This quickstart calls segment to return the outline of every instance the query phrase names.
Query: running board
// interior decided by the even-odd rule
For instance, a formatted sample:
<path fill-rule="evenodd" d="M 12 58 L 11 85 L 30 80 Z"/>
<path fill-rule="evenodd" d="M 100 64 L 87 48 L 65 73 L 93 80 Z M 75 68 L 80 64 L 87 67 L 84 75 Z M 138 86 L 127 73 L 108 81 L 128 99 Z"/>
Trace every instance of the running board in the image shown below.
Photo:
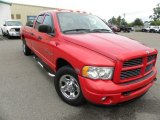
<path fill-rule="evenodd" d="M 50 70 L 45 66 L 47 65 L 45 65 L 41 62 L 39 61 L 41 61 L 37 56 L 33 56 L 33 57 L 36 61 L 47 73 L 50 77 L 55 77 L 55 74 L 50 72 L 52 70 Z"/>

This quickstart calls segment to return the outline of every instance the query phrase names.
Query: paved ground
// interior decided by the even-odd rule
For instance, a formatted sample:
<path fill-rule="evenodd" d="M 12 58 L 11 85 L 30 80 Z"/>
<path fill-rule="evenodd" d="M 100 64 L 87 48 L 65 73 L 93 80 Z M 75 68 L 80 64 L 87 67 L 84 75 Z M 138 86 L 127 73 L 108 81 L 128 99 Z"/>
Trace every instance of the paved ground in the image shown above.
<path fill-rule="evenodd" d="M 10 40 L 0 40 L 0 120 L 160 120 L 160 83 L 158 80 L 155 84 L 146 95 L 139 99 L 131 103 L 116 106 L 108 107 L 102 107 L 93 105 L 88 103 L 80 107 L 75 107 L 68 105 L 60 100 L 56 93 L 54 88 L 53 79 L 48 76 L 35 62 L 32 57 L 27 57 L 23 55 L 21 48 L 21 41 L 16 39 Z M 157 48 L 160 53 L 160 34 L 140 33 L 121 33 L 122 35 L 127 36 L 131 38 L 136 38 L 137 40 L 146 44 L 149 46 Z M 160 58 L 157 63 L 157 66 L 160 72 Z M 160 74 L 158 74 L 158 78 L 160 78 Z"/>

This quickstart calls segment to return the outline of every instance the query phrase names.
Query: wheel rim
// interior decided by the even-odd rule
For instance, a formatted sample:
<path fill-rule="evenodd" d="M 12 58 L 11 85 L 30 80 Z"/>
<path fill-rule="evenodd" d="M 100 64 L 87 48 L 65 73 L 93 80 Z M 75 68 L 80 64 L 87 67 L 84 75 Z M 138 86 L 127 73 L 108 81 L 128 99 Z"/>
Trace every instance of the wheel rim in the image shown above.
<path fill-rule="evenodd" d="M 70 99 L 72 100 L 77 98 L 78 97 L 80 93 L 80 89 L 79 85 L 77 81 L 73 76 L 69 75 L 63 75 L 60 79 L 59 84 L 60 82 L 59 87 L 62 94 L 65 98 Z"/>
<path fill-rule="evenodd" d="M 23 44 L 23 51 L 25 54 L 26 50 L 26 46 L 27 45 Z"/>

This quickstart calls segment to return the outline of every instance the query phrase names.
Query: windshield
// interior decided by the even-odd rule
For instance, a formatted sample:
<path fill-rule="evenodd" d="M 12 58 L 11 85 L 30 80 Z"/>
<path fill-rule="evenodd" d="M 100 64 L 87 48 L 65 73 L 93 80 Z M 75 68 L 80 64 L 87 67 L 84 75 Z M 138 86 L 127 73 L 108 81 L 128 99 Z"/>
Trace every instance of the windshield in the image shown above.
<path fill-rule="evenodd" d="M 6 26 L 21 26 L 23 24 L 19 21 L 6 21 Z"/>
<path fill-rule="evenodd" d="M 90 32 L 112 32 L 112 30 L 99 18 L 97 16 L 85 14 L 77 13 L 62 12 L 57 14 L 59 22 L 60 28 L 63 33 L 73 33 Z"/>

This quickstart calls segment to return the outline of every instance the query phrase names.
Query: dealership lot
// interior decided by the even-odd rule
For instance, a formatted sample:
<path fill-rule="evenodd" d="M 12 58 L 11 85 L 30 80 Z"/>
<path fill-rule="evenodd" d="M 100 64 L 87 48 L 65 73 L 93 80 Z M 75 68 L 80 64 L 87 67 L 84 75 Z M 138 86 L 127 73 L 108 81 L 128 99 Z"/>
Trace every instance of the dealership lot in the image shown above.
<path fill-rule="evenodd" d="M 79 107 L 75 107 L 68 105 L 60 100 L 54 88 L 53 78 L 49 77 L 43 69 L 41 69 L 32 57 L 33 56 L 27 57 L 23 55 L 21 47 L 21 41 L 18 39 L 14 39 L 8 40 L 4 38 L 0 38 L 0 99 L 0 120 L 64 120 L 73 120 L 71 119 L 80 120 L 141 120 L 160 120 L 160 116 L 159 112 L 160 108 L 160 73 L 157 76 L 158 80 L 146 95 L 135 101 L 130 103 L 122 104 L 121 105 L 104 107 L 100 106 L 96 106 L 90 103 L 86 103 L 85 105 Z M 160 34 L 135 32 L 129 33 L 118 33 L 120 34 L 137 40 L 151 47 L 157 48 L 160 53 Z M 157 65 L 158 71 L 160 71 L 160 55 L 158 55 Z"/>

